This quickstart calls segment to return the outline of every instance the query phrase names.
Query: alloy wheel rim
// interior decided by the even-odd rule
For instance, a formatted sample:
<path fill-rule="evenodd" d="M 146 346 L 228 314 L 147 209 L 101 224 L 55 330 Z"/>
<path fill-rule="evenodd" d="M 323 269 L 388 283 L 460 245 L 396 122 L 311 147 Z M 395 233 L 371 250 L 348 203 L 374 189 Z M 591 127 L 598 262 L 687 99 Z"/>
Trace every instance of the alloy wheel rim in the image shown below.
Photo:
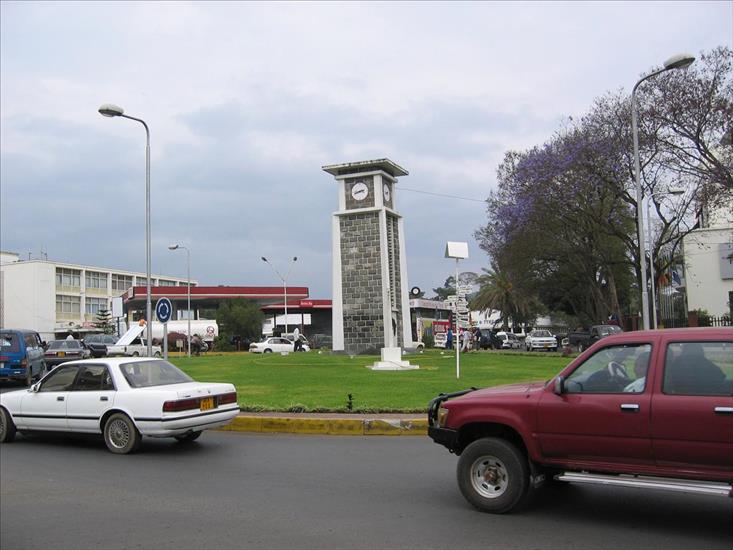
<path fill-rule="evenodd" d="M 503 462 L 494 456 L 488 455 L 484 455 L 475 460 L 471 467 L 470 473 L 472 486 L 476 492 L 483 497 L 492 499 L 502 496 L 507 490 L 510 478 L 506 467 Z"/>
<path fill-rule="evenodd" d="M 128 425 L 124 420 L 116 419 L 110 425 L 108 429 L 109 438 L 110 442 L 115 448 L 122 449 L 127 446 L 130 440 L 130 430 Z"/>

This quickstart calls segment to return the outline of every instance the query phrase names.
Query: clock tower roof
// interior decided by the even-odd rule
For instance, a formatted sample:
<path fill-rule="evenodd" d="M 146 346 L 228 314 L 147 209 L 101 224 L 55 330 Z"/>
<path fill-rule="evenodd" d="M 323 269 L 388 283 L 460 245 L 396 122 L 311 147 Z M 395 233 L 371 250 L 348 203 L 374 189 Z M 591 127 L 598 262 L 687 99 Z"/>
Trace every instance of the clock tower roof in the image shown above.
<path fill-rule="evenodd" d="M 323 166 L 322 169 L 334 176 L 356 175 L 360 173 L 378 171 L 383 171 L 393 177 L 406 176 L 409 172 L 389 159 L 381 159 L 331 165 Z"/>

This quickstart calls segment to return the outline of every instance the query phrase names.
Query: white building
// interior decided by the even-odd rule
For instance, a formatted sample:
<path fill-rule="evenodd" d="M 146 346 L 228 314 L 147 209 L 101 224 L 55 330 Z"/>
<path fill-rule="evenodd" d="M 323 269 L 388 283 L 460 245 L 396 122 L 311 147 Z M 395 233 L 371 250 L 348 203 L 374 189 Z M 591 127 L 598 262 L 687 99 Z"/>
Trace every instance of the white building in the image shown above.
<path fill-rule="evenodd" d="M 0 328 L 20 328 L 36 330 L 44 340 L 52 340 L 69 332 L 82 333 L 92 330 L 98 313 L 102 309 L 112 310 L 112 299 L 121 296 L 132 286 L 146 286 L 146 274 L 122 270 L 79 265 L 43 260 L 21 260 L 18 254 L 0 251 Z M 185 286 L 187 278 L 152 275 L 151 286 Z"/>
<path fill-rule="evenodd" d="M 733 204 L 712 212 L 703 211 L 700 221 L 700 228 L 694 230 L 684 237 L 683 244 L 688 311 L 701 309 L 716 317 L 730 313 L 730 296 L 733 291 Z"/>

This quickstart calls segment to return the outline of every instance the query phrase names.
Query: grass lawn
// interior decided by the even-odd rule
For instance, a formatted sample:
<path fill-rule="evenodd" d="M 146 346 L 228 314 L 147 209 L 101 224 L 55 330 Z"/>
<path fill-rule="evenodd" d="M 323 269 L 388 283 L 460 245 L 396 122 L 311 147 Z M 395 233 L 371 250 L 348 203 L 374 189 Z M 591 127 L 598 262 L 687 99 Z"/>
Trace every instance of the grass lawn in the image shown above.
<path fill-rule="evenodd" d="M 314 351 L 283 356 L 278 354 L 214 353 L 199 357 L 171 357 L 171 361 L 198 381 L 228 382 L 236 385 L 239 405 L 247 411 L 347 412 L 348 394 L 352 394 L 352 412 L 424 412 L 429 400 L 438 394 L 472 387 L 486 387 L 522 381 L 547 380 L 562 369 L 571 360 L 555 353 L 477 352 L 461 355 L 461 379 L 456 380 L 455 353 L 432 350 L 405 358 L 421 367 L 417 371 L 373 371 L 365 367 L 374 363 L 379 357 L 334 355 Z"/>

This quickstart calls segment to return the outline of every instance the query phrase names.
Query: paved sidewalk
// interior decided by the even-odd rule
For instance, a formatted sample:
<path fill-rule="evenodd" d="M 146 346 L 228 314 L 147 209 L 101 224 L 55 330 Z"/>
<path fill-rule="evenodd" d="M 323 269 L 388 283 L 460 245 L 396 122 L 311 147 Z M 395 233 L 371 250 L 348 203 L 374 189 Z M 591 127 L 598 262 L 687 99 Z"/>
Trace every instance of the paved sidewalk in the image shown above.
<path fill-rule="evenodd" d="M 364 414 L 316 413 L 287 413 L 267 412 L 261 413 L 243 412 L 228 425 L 220 429 L 224 431 L 234 431 L 266 433 L 316 434 L 321 435 L 417 435 L 423 436 L 427 434 L 427 414 L 390 414 L 386 413 Z"/>

